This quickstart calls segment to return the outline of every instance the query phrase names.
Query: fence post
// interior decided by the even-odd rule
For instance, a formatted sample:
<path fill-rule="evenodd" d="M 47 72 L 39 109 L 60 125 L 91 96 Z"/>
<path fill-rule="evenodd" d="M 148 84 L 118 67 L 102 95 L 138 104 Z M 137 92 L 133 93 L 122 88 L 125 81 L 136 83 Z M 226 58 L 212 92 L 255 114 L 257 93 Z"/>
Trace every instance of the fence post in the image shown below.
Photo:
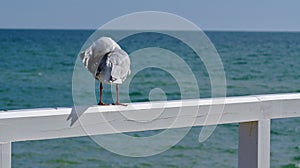
<path fill-rule="evenodd" d="M 239 123 L 239 134 L 238 155 L 238 167 L 241 168 L 269 168 L 270 166 L 270 121 L 271 120 L 267 119 L 266 120 L 262 120 L 250 122 L 247 122 Z"/>
<path fill-rule="evenodd" d="M 0 168 L 11 168 L 11 142 L 7 142 L 9 143 L 0 143 Z"/>

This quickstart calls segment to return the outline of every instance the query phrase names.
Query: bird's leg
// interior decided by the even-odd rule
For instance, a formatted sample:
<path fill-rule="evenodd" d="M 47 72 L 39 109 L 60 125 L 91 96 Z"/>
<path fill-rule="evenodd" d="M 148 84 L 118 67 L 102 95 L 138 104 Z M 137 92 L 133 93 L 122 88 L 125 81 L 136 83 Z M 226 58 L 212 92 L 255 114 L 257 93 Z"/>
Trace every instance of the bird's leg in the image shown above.
<path fill-rule="evenodd" d="M 127 106 L 127 104 L 123 104 L 119 102 L 119 96 L 118 92 L 119 88 L 118 90 L 118 84 L 116 84 L 116 102 L 112 105 L 118 105 Z"/>
<path fill-rule="evenodd" d="M 101 81 L 100 83 L 100 100 L 98 104 L 99 105 L 110 105 L 108 104 L 103 103 L 102 98 L 102 94 L 103 86 Z"/>

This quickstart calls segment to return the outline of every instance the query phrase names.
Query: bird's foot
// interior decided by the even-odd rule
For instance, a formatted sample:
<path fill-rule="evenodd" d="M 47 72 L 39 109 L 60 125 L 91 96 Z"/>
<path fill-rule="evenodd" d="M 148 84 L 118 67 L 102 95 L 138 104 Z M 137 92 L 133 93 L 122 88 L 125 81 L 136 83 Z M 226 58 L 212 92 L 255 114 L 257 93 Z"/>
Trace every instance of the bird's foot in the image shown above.
<path fill-rule="evenodd" d="M 101 100 L 98 104 L 98 105 L 103 106 L 108 106 L 110 104 L 103 103 Z"/>
<path fill-rule="evenodd" d="M 112 103 L 112 105 L 116 105 L 127 106 L 127 104 L 123 104 L 119 102 L 115 102 L 117 103 Z"/>

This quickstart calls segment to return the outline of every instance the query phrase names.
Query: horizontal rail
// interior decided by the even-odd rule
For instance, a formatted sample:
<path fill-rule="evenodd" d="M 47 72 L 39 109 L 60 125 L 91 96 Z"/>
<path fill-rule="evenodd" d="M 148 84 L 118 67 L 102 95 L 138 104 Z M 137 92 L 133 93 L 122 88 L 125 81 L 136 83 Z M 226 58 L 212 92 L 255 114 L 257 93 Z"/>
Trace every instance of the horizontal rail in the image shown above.
<path fill-rule="evenodd" d="M 231 123 L 238 123 L 279 118 L 300 117 L 300 94 L 275 94 L 273 95 L 266 95 L 248 96 L 220 98 L 188 100 L 157 102 L 132 103 L 125 107 L 121 106 L 99 106 L 66 108 L 57 108 L 37 109 L 0 111 L 0 143 L 4 144 L 8 142 L 59 138 L 83 136 L 101 134 L 110 134 L 115 133 L 162 129 L 222 124 Z M 209 118 L 216 118 L 220 117 L 220 119 L 207 120 L 209 114 Z M 215 107 L 221 107 L 224 102 L 224 110 Z M 199 111 L 195 114 L 195 109 Z"/>

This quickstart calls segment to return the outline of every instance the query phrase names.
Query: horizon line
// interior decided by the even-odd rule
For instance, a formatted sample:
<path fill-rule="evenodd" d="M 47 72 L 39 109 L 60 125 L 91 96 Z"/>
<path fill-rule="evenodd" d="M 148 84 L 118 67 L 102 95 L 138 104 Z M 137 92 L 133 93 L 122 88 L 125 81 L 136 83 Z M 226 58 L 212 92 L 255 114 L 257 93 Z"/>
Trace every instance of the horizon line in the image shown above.
<path fill-rule="evenodd" d="M 201 29 L 202 31 L 207 32 L 268 32 L 273 33 L 271 32 L 277 33 L 275 32 L 281 33 L 279 32 L 285 33 L 283 32 L 290 33 L 300 33 L 300 30 L 280 30 L 272 29 L 269 30 L 265 29 L 244 29 L 246 30 L 238 29 Z M 60 31 L 58 30 L 75 31 L 95 31 L 98 29 L 90 28 L 10 28 L 0 27 L 0 30 L 52 30 L 56 31 L 54 30 Z M 137 31 L 134 29 L 102 29 L 105 31 Z M 165 31 L 195 31 L 193 30 L 162 30 Z M 147 31 L 142 29 L 139 31 Z M 151 31 L 153 31 L 152 29 Z"/>

